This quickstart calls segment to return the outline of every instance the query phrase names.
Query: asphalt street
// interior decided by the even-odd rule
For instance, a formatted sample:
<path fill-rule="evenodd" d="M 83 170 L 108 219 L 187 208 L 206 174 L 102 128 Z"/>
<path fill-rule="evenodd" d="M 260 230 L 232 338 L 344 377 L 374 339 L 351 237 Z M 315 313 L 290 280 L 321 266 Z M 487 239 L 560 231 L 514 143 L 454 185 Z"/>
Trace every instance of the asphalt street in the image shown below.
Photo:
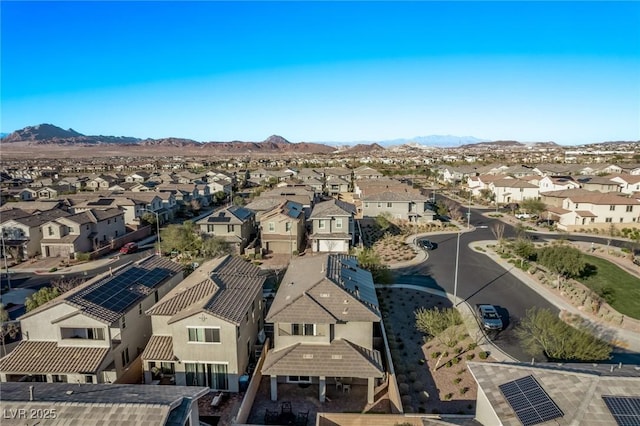
<path fill-rule="evenodd" d="M 499 220 L 484 217 L 482 211 L 471 208 L 471 222 L 472 230 L 460 234 L 458 263 L 457 289 L 455 284 L 457 243 L 458 234 L 446 234 L 434 235 L 428 239 L 438 244 L 437 249 L 429 251 L 429 258 L 420 265 L 408 268 L 395 270 L 397 283 L 418 285 L 446 291 L 463 299 L 473 307 L 478 304 L 492 304 L 496 306 L 505 324 L 505 328 L 500 332 L 494 332 L 489 336 L 499 348 L 514 358 L 524 362 L 531 361 L 532 357 L 522 349 L 513 331 L 519 320 L 525 316 L 527 310 L 533 307 L 546 308 L 555 313 L 559 313 L 558 308 L 512 275 L 498 264 L 488 259 L 486 255 L 474 251 L 470 247 L 474 241 L 496 240 L 490 227 Z M 638 362 L 640 355 L 615 353 L 613 361 Z M 583 241 L 594 241 L 607 244 L 607 239 L 572 235 L 570 240 Z M 511 226 L 505 223 L 505 237 L 515 235 L 515 229 Z M 540 235 L 539 238 L 564 238 L 559 235 Z M 611 245 L 625 245 L 622 241 L 611 241 Z M 462 210 L 468 212 L 466 206 Z M 543 358 L 535 361 L 545 361 Z"/>

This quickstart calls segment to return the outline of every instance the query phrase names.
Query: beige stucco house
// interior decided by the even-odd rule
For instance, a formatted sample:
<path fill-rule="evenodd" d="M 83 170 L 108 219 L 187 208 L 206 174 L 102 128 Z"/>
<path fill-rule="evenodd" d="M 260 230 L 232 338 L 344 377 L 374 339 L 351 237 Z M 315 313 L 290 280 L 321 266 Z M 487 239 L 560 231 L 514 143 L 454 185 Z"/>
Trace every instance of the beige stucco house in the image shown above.
<path fill-rule="evenodd" d="M 333 199 L 320 202 L 314 206 L 309 219 L 311 223 L 311 233 L 309 238 L 313 252 L 325 252 L 348 253 L 355 240 L 355 232 L 354 217 L 356 209 L 354 205 L 340 200 Z"/>
<path fill-rule="evenodd" d="M 380 326 L 380 311 L 373 281 L 370 273 L 358 267 L 356 257 L 340 254 L 326 254 L 293 259 L 284 276 L 265 320 L 273 324 L 274 334 L 274 346 L 267 354 L 261 373 L 270 377 L 271 400 L 277 400 L 278 383 L 304 383 L 317 385 L 320 402 L 324 402 L 327 384 L 344 383 L 350 386 L 366 386 L 368 403 L 373 403 L 375 383 L 383 377 L 384 371 L 379 348 L 374 348 L 374 330 Z"/>
<path fill-rule="evenodd" d="M 240 378 L 256 360 L 256 349 L 262 348 L 256 338 L 263 327 L 263 309 L 262 288 L 265 278 L 258 267 L 238 257 L 224 256 L 204 263 L 147 312 L 151 319 L 153 334 L 150 341 L 142 355 L 145 382 L 208 387 L 212 389 L 236 392 L 240 390 Z"/>
<path fill-rule="evenodd" d="M 30 214 L 19 209 L 13 209 L 12 211 L 2 212 L 2 221 L 0 225 L 3 238 L 3 249 L 6 249 L 10 257 L 15 257 L 19 260 L 24 260 L 32 258 L 41 254 L 41 243 L 43 236 L 42 225 L 50 221 L 58 219 L 62 217 L 70 216 L 70 213 L 59 209 L 55 209 L 35 214 Z"/>
<path fill-rule="evenodd" d="M 123 210 L 113 208 L 105 210 L 92 209 L 73 215 L 59 218 L 45 223 L 41 226 L 43 235 L 41 242 L 41 252 L 43 257 L 63 257 L 74 258 L 76 253 L 93 251 L 108 244 L 113 240 L 124 235 L 126 230 Z"/>
<path fill-rule="evenodd" d="M 115 383 L 127 370 L 130 364 L 143 350 L 151 335 L 151 319 L 143 313 L 183 279 L 182 266 L 164 258 L 152 256 L 110 272 L 100 275 L 76 288 L 29 312 L 20 318 L 23 340 L 10 354 L 0 360 L 0 381 L 23 381 L 85 383 Z"/>
<path fill-rule="evenodd" d="M 221 210 L 215 211 L 211 214 L 197 221 L 196 224 L 202 233 L 221 238 L 233 245 L 237 253 L 241 254 L 257 233 L 257 228 L 255 220 L 255 214 L 251 210 L 238 206 L 232 206 Z"/>
<path fill-rule="evenodd" d="M 292 255 L 304 251 L 305 233 L 305 215 L 301 204 L 291 201 L 286 201 L 281 203 L 273 209 L 267 212 L 263 213 L 260 219 L 260 234 L 262 250 L 267 253 L 286 254 Z"/>

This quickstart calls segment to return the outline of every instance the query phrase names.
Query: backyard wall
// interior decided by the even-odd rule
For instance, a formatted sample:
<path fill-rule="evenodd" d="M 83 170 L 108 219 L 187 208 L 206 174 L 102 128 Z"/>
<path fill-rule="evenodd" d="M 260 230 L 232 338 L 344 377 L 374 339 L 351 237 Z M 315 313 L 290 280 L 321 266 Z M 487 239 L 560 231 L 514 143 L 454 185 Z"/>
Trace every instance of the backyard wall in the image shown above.
<path fill-rule="evenodd" d="M 262 376 L 261 367 L 262 369 L 263 364 L 270 347 L 270 341 L 268 337 L 264 344 L 262 353 L 256 365 L 248 387 L 236 416 L 234 424 L 238 425 L 245 424 L 248 418 L 261 382 Z"/>

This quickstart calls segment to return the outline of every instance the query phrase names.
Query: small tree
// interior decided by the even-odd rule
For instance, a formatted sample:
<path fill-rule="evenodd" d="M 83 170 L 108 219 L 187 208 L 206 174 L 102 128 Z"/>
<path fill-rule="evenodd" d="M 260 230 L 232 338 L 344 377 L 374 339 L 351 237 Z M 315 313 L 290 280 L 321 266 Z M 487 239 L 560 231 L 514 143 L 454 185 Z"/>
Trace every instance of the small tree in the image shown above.
<path fill-rule="evenodd" d="M 213 237 L 207 236 L 203 238 L 201 250 L 201 254 L 206 257 L 210 257 L 213 258 L 233 253 L 233 249 L 229 243 L 223 239 L 219 237 Z"/>
<path fill-rule="evenodd" d="M 514 242 L 513 246 L 513 250 L 515 254 L 524 260 L 529 260 L 533 257 L 536 252 L 534 244 L 528 239 L 524 238 L 519 238 Z"/>
<path fill-rule="evenodd" d="M 213 194 L 214 198 L 216 204 L 222 204 L 227 197 L 227 194 L 223 191 L 218 191 Z"/>
<path fill-rule="evenodd" d="M 388 212 L 384 212 L 375 217 L 375 222 L 378 227 L 383 231 L 387 230 L 391 225 L 391 214 Z"/>
<path fill-rule="evenodd" d="M 573 361 L 596 361 L 608 359 L 611 352 L 611 345 L 584 330 L 575 329 L 562 321 L 547 309 L 532 308 L 527 311 L 525 316 L 515 330 L 515 334 L 519 338 L 524 349 L 531 355 L 543 355 L 552 360 Z"/>
<path fill-rule="evenodd" d="M 546 205 L 541 201 L 537 199 L 533 198 L 529 198 L 524 200 L 520 204 L 520 208 L 528 213 L 539 216 L 542 212 L 546 210 Z"/>
<path fill-rule="evenodd" d="M 233 199 L 233 205 L 238 206 L 244 206 L 245 202 L 243 197 L 236 195 Z"/>
<path fill-rule="evenodd" d="M 456 338 L 456 331 L 454 327 L 462 323 L 462 321 L 458 311 L 453 308 L 445 308 L 441 309 L 437 308 L 432 309 L 420 308 L 414 312 L 416 328 L 421 332 L 436 339 L 444 345 L 451 346 L 456 343 L 452 343 Z"/>
<path fill-rule="evenodd" d="M 565 245 L 555 245 L 541 248 L 537 253 L 538 262 L 547 268 L 558 276 L 558 289 L 562 278 L 572 278 L 581 275 L 585 268 L 586 263 L 582 254 L 578 249 Z"/>
<path fill-rule="evenodd" d="M 496 222 L 491 225 L 491 230 L 494 236 L 498 242 L 499 247 L 502 248 L 503 239 L 504 235 L 505 227 L 504 223 L 500 222 Z"/>
<path fill-rule="evenodd" d="M 43 287 L 35 293 L 30 296 L 26 298 L 25 305 L 27 313 L 28 312 L 44 304 L 60 295 L 60 291 L 56 288 L 50 287 Z"/>

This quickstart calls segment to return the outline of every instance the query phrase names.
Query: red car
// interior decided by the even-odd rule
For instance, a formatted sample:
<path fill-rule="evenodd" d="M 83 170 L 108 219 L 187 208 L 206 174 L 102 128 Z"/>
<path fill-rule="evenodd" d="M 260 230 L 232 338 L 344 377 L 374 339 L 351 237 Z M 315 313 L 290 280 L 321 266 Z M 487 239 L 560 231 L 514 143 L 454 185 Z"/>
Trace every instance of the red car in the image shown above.
<path fill-rule="evenodd" d="M 133 253 L 138 249 L 138 245 L 137 244 L 133 242 L 128 242 L 130 243 L 126 243 L 120 250 L 120 253 L 123 254 L 128 254 Z"/>

